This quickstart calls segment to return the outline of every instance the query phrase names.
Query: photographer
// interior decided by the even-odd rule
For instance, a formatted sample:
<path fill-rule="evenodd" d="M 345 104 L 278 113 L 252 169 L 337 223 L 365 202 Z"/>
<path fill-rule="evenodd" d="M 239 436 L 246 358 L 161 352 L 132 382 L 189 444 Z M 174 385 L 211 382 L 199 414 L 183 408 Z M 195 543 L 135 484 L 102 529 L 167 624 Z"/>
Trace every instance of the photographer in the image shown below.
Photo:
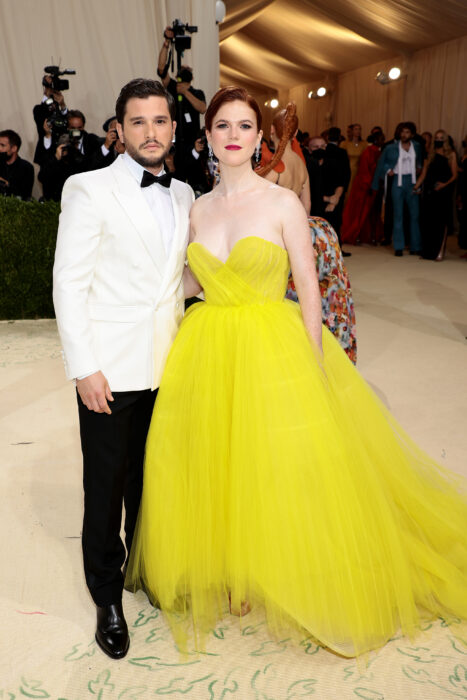
<path fill-rule="evenodd" d="M 0 193 L 9 196 L 13 196 L 20 197 L 24 200 L 30 200 L 34 181 L 34 169 L 32 164 L 27 161 L 20 158 L 18 154 L 22 142 L 20 136 L 12 130 L 4 130 L 0 132 Z"/>
<path fill-rule="evenodd" d="M 43 193 L 44 199 L 50 199 L 60 201 L 63 186 L 67 178 L 74 174 L 93 169 L 93 163 L 97 153 L 101 148 L 101 141 L 97 135 L 85 131 L 85 116 L 80 110 L 68 110 L 67 125 L 68 129 L 65 133 L 53 134 L 53 128 L 46 122 L 45 129 L 44 144 L 46 151 L 38 178 L 43 186 Z M 57 135 L 59 140 L 55 143 Z"/>
<path fill-rule="evenodd" d="M 206 102 L 204 92 L 192 87 L 193 73 L 190 67 L 183 65 L 175 80 L 168 75 L 169 61 L 169 49 L 175 35 L 172 27 L 168 26 L 164 32 L 164 42 L 159 55 L 157 72 L 164 86 L 173 95 L 177 108 L 177 133 L 177 149 L 178 155 L 182 150 L 186 152 L 193 144 L 200 129 L 200 114 L 204 114 L 206 110 Z"/>
<path fill-rule="evenodd" d="M 119 139 L 116 127 L 117 123 L 117 118 L 114 116 L 106 120 L 102 127 L 106 134 L 104 142 L 101 144 L 100 148 L 96 150 L 90 160 L 90 169 L 99 169 L 111 165 L 118 156 L 120 154 L 125 153 L 125 146 Z"/>
<path fill-rule="evenodd" d="M 47 155 L 46 150 L 51 146 L 46 146 L 44 142 L 44 137 L 50 134 L 50 126 L 49 121 L 52 113 L 60 114 L 65 119 L 68 111 L 62 91 L 54 90 L 52 86 L 53 80 L 53 76 L 46 74 L 43 79 L 43 97 L 41 103 L 33 107 L 33 114 L 38 134 L 38 142 L 36 146 L 34 157 L 34 162 L 41 166 L 43 159 Z M 48 104 L 46 103 L 52 99 L 52 103 Z"/>
<path fill-rule="evenodd" d="M 205 132 L 205 126 L 197 134 L 191 151 L 187 152 L 183 164 L 183 168 L 177 170 L 177 177 L 188 183 L 194 191 L 196 197 L 206 193 L 212 189 L 212 178 L 209 171 L 208 162 L 208 153 L 207 142 Z"/>

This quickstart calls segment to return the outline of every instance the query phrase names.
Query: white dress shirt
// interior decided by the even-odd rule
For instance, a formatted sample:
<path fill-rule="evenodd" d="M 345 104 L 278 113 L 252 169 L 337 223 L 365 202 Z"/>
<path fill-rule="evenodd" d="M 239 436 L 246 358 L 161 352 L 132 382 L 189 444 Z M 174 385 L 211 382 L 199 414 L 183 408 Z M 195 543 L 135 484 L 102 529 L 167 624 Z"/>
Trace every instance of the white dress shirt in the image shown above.
<path fill-rule="evenodd" d="M 402 176 L 409 175 L 412 177 L 412 183 L 416 183 L 416 153 L 412 142 L 410 143 L 410 147 L 408 151 L 403 148 L 401 142 L 399 142 L 399 156 L 398 161 L 393 171 L 398 177 L 398 186 L 402 186 Z"/>
<path fill-rule="evenodd" d="M 175 222 L 172 202 L 170 194 L 170 188 L 164 187 L 155 183 L 147 187 L 142 188 L 142 192 L 156 221 L 158 223 L 167 257 L 169 256 L 171 251 L 175 229 Z M 121 156 L 129 170 L 140 186 L 145 168 L 138 163 L 126 152 Z M 163 167 L 158 175 L 163 175 L 165 171 Z"/>

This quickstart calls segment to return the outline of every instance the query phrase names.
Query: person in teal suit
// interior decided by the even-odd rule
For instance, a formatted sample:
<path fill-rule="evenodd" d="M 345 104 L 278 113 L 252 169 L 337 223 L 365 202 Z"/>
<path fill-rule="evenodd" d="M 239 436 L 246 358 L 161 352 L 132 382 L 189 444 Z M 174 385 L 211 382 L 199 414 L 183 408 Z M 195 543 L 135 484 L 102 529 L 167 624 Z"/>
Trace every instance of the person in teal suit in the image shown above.
<path fill-rule="evenodd" d="M 396 256 L 402 256 L 405 245 L 405 241 L 403 221 L 404 203 L 406 203 L 409 211 L 410 219 L 410 254 L 419 254 L 421 246 L 421 240 L 419 224 L 419 198 L 414 188 L 419 173 L 423 165 L 422 150 L 420 144 L 414 140 L 415 134 L 411 123 L 406 122 L 402 126 L 400 134 L 400 140 L 388 145 L 384 150 L 379 160 L 372 184 L 372 189 L 379 190 L 380 180 L 386 179 L 386 175 L 394 175 L 391 192 L 393 201 L 394 216 L 393 233 L 393 243 Z"/>

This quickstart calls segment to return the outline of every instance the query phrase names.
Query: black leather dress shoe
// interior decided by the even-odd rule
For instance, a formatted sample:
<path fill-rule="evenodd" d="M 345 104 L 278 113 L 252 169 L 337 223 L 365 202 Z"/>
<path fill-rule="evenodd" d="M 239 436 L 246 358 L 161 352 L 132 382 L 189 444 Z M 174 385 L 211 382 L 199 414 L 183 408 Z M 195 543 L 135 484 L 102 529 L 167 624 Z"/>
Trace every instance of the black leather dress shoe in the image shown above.
<path fill-rule="evenodd" d="M 121 603 L 101 607 L 97 605 L 97 627 L 95 637 L 97 643 L 102 650 L 110 657 L 114 659 L 121 659 L 127 654 L 129 647 L 129 639 L 127 623 L 126 623 Z"/>
<path fill-rule="evenodd" d="M 399 257 L 403 256 L 403 250 L 397 249 L 396 249 L 394 255 L 395 253 L 395 256 Z"/>

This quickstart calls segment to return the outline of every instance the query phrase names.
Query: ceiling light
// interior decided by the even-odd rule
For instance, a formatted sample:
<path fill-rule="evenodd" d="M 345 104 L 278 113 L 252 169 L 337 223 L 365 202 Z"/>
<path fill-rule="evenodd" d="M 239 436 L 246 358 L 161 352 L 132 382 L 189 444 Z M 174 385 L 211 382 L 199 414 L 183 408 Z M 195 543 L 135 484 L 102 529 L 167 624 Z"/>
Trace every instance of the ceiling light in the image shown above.
<path fill-rule="evenodd" d="M 387 73 L 383 71 L 379 71 L 376 76 L 376 80 L 381 84 L 386 84 L 390 82 L 390 79 Z"/>
<path fill-rule="evenodd" d="M 320 87 L 317 91 L 318 98 L 319 97 L 323 97 L 326 95 L 326 91 L 327 92 L 325 87 Z"/>
<path fill-rule="evenodd" d="M 279 106 L 279 101 L 275 98 L 271 100 L 270 103 L 271 108 L 275 109 L 276 108 Z"/>
<path fill-rule="evenodd" d="M 310 90 L 307 97 L 309 98 L 309 99 L 313 97 L 314 93 L 313 94 L 313 90 Z"/>
<path fill-rule="evenodd" d="M 397 80 L 401 75 L 401 69 L 397 67 L 392 67 L 390 70 L 388 75 L 391 80 Z"/>
<path fill-rule="evenodd" d="M 216 24 L 222 23 L 225 17 L 226 13 L 226 8 L 225 3 L 221 0 L 217 0 L 215 4 L 215 8 Z"/>
<path fill-rule="evenodd" d="M 265 107 L 268 107 L 269 105 L 269 101 L 266 101 L 264 104 Z"/>

